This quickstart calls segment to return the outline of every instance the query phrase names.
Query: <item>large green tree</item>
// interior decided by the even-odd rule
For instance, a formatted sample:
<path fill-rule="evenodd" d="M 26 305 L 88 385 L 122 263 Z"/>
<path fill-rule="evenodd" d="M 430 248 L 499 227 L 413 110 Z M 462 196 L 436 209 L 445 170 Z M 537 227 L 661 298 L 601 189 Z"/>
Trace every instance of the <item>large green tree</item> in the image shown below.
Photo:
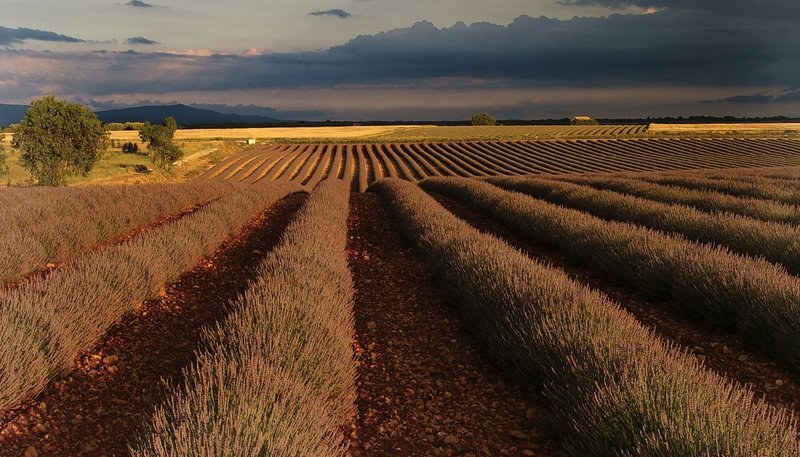
<path fill-rule="evenodd" d="M 19 125 L 15 130 L 12 145 L 21 150 L 21 163 L 40 185 L 53 186 L 65 185 L 67 176 L 74 174 L 86 175 L 96 163 L 106 146 L 108 135 L 96 115 L 86 106 L 57 99 L 51 95 L 33 102 Z"/>
<path fill-rule="evenodd" d="M 183 156 L 183 152 L 174 142 L 174 134 L 177 129 L 177 123 L 175 119 L 171 117 L 166 117 L 163 125 L 154 125 L 147 123 L 140 129 L 140 138 L 143 142 L 148 143 L 148 148 L 151 157 L 155 164 L 160 167 L 166 169 L 171 168 L 172 164 Z"/>

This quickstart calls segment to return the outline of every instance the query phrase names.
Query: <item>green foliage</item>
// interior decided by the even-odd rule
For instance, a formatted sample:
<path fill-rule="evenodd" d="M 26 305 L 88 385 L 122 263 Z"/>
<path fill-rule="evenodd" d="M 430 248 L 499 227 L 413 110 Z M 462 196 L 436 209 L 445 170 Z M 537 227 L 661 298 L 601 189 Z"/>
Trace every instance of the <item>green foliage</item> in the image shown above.
<path fill-rule="evenodd" d="M 174 134 L 177 129 L 177 123 L 173 117 L 166 117 L 163 125 L 153 125 L 146 122 L 140 131 L 140 138 L 143 142 L 148 143 L 148 148 L 151 157 L 155 164 L 161 168 L 166 169 L 171 168 L 172 164 L 183 156 L 183 152 L 174 142 Z"/>
<path fill-rule="evenodd" d="M 9 169 L 7 164 L 6 163 L 6 154 L 1 141 L 0 144 L 0 175 L 4 175 L 8 173 Z M 2 136 L 0 136 L 0 141 L 2 140 Z"/>
<path fill-rule="evenodd" d="M 491 126 L 496 125 L 496 119 L 489 114 L 485 112 L 481 112 L 474 115 L 471 120 L 471 125 Z"/>
<path fill-rule="evenodd" d="M 77 174 L 85 175 L 89 172 L 100 157 L 100 153 L 105 149 L 108 136 L 97 116 L 88 108 L 80 104 L 67 102 L 49 96 L 33 101 L 16 131 L 12 143 L 14 147 L 22 150 L 21 163 L 41 185 L 52 186 L 64 185 L 68 175 Z"/>
<path fill-rule="evenodd" d="M 123 153 L 130 154 L 134 154 L 138 153 L 139 149 L 139 148 L 137 143 L 129 142 L 125 142 L 121 147 Z"/>
<path fill-rule="evenodd" d="M 144 127 L 145 123 L 139 122 L 127 122 L 123 123 L 117 122 L 113 122 L 105 124 L 106 129 L 109 131 L 126 131 L 139 130 Z"/>

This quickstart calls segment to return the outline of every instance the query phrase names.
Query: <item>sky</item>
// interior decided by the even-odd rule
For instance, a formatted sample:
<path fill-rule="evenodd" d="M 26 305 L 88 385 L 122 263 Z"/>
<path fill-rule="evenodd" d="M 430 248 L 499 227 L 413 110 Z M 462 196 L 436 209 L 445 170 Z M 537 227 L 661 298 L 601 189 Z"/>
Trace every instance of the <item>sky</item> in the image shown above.
<path fill-rule="evenodd" d="M 466 119 L 479 110 L 507 119 L 544 119 L 584 114 L 599 117 L 653 117 L 673 115 L 800 116 L 800 2 L 793 0 L 478 0 L 227 0 L 223 2 L 176 0 L 40 0 L 0 1 L 0 103 L 26 104 L 33 98 L 51 94 L 102 109 L 148 104 L 181 102 L 219 110 L 302 120 L 413 120 Z"/>

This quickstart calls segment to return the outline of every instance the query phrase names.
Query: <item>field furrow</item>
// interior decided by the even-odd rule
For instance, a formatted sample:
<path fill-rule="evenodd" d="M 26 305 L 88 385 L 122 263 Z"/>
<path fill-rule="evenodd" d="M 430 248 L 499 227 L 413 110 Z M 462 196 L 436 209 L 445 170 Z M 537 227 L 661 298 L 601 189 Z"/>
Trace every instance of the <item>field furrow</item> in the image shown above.
<path fill-rule="evenodd" d="M 419 143 L 320 145 L 282 145 L 229 158 L 208 171 L 200 179 L 223 180 L 271 180 L 292 181 L 304 184 L 333 173 L 316 170 L 329 164 L 322 158 L 332 146 L 341 151 L 344 163 L 343 167 L 336 166 L 340 163 L 335 157 L 332 169 L 341 172 L 335 176 L 349 181 L 354 189 L 362 190 L 372 183 L 388 177 L 416 180 L 439 176 L 476 177 L 563 173 L 620 173 L 699 169 L 725 169 L 757 166 L 800 165 L 800 140 L 769 139 L 564 139 L 543 141 L 423 142 Z"/>
<path fill-rule="evenodd" d="M 351 196 L 349 243 L 350 263 L 356 287 L 356 350 L 359 374 L 358 391 L 359 417 L 356 430 L 359 438 L 353 441 L 353 454 L 363 457 L 457 455 L 520 455 L 561 456 L 565 454 L 546 432 L 546 423 L 550 414 L 542 398 L 524 393 L 515 385 L 504 381 L 489 359 L 483 356 L 471 337 L 463 331 L 453 307 L 447 305 L 441 292 L 433 282 L 429 271 L 398 231 L 399 221 L 393 218 L 387 206 L 379 196 L 369 192 Z"/>

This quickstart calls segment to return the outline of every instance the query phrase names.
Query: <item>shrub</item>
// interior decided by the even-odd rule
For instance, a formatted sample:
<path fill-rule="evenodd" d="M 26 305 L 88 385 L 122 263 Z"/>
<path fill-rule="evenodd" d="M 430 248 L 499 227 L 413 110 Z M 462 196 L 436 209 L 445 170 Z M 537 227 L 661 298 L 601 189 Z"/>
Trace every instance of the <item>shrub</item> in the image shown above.
<path fill-rule="evenodd" d="M 207 349 L 199 353 L 196 363 L 184 371 L 185 379 L 183 386 L 170 392 L 167 400 L 156 412 L 145 433 L 133 447 L 131 454 L 137 456 L 218 455 L 247 457 L 259 455 L 282 456 L 346 456 L 341 430 L 355 415 L 355 374 L 351 341 L 354 335 L 353 318 L 353 288 L 346 252 L 349 185 L 340 180 L 327 180 L 316 189 L 284 233 L 280 245 L 263 260 L 247 290 L 233 305 L 233 313 L 221 324 L 204 332 L 203 339 Z"/>
<path fill-rule="evenodd" d="M 605 296 L 575 282 L 563 272 L 534 261 L 494 237 L 480 233 L 445 210 L 413 184 L 397 180 L 383 180 L 372 187 L 388 199 L 404 230 L 418 245 L 460 312 L 463 322 L 489 356 L 530 388 L 542 387 L 554 405 L 564 431 L 565 447 L 576 455 L 608 456 L 631 455 L 650 456 L 699 455 L 762 456 L 792 455 L 798 453 L 797 431 L 787 413 L 764 405 L 745 390 L 729 384 L 725 379 L 701 367 L 694 358 L 659 339 Z"/>
<path fill-rule="evenodd" d="M 123 144 L 121 148 L 123 153 L 130 154 L 137 154 L 139 151 L 139 147 L 137 143 L 131 142 L 127 142 Z"/>
<path fill-rule="evenodd" d="M 471 119 L 471 124 L 475 126 L 491 126 L 496 125 L 496 119 L 489 114 L 485 112 L 481 112 L 474 115 Z"/>

